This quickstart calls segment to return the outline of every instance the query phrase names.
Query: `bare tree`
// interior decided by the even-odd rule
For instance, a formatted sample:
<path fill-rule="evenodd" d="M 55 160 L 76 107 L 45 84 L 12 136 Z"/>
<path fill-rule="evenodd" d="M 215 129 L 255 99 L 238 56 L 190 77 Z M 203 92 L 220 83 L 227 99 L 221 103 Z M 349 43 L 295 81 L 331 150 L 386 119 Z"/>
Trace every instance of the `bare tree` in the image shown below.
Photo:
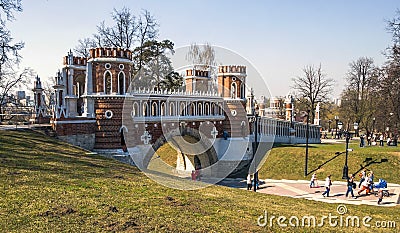
<path fill-rule="evenodd" d="M 99 46 L 113 47 L 117 47 L 131 49 L 135 41 L 135 37 L 139 26 L 137 22 L 136 18 L 128 8 L 124 7 L 120 10 L 114 9 L 111 15 L 113 20 L 115 24 L 111 26 L 107 26 L 104 21 L 100 23 L 97 27 L 97 32 L 94 36 Z"/>
<path fill-rule="evenodd" d="M 3 107 L 7 104 L 7 100 L 10 96 L 12 90 L 17 87 L 22 87 L 20 86 L 25 85 L 34 77 L 32 69 L 28 68 L 26 68 L 19 72 L 19 73 L 13 70 L 8 70 L 7 73 L 2 72 L 0 78 L 0 113 L 3 113 Z M 4 116 L 0 115 L 0 120 L 3 121 L 3 117 Z"/>
<path fill-rule="evenodd" d="M 5 25 L 6 21 L 11 21 L 15 19 L 14 15 L 14 11 L 18 12 L 22 12 L 22 5 L 21 1 L 23 0 L 12 0 L 14 1 L 6 0 L 0 0 L 0 7 L 2 10 L 4 14 L 0 14 L 0 23 L 3 25 Z M 5 18 L 4 16 L 5 14 Z"/>
<path fill-rule="evenodd" d="M 216 65 L 215 56 L 215 51 L 212 46 L 208 43 L 207 42 L 203 45 L 198 45 L 195 43 L 191 44 L 188 52 L 186 55 L 186 60 L 192 63 L 195 67 L 199 67 L 201 69 L 207 69 L 211 67 Z"/>
<path fill-rule="evenodd" d="M 19 51 L 24 47 L 24 43 L 20 42 L 14 43 L 12 38 L 11 33 L 6 26 L 6 22 L 9 21 L 14 20 L 14 12 L 18 12 L 22 11 L 21 0 L 12 1 L 4 0 L 0 0 L 0 113 L 3 113 L 3 107 L 6 103 L 6 100 L 11 96 L 11 92 L 14 88 L 22 85 L 27 83 L 32 76 L 32 71 L 30 68 L 26 68 L 21 71 L 18 71 L 18 65 L 20 61 L 21 57 Z M 3 120 L 3 116 L 0 114 L 0 120 Z"/>
<path fill-rule="evenodd" d="M 124 7 L 120 10 L 114 9 L 111 15 L 113 22 L 112 26 L 106 25 L 105 21 L 101 22 L 97 27 L 97 33 L 93 34 L 93 38 L 87 38 L 79 40 L 79 43 L 75 50 L 79 55 L 86 57 L 88 56 L 88 49 L 92 47 L 115 47 L 129 49 L 134 51 L 134 60 L 136 61 L 133 74 L 134 75 L 143 67 L 148 59 L 146 52 L 147 52 L 146 46 L 149 41 L 156 41 L 158 34 L 158 29 L 159 25 L 153 15 L 148 11 L 144 9 L 138 17 L 134 15 L 129 8 Z"/>
<path fill-rule="evenodd" d="M 89 51 L 92 48 L 96 47 L 96 42 L 94 39 L 88 38 L 83 38 L 85 39 L 79 39 L 78 41 L 78 45 L 74 48 L 74 52 L 78 55 L 77 56 L 88 58 L 90 56 Z"/>
<path fill-rule="evenodd" d="M 364 127 L 368 130 L 368 122 L 370 122 L 369 118 L 371 118 L 373 111 L 370 111 L 372 102 L 373 100 L 375 88 L 377 84 L 377 77 L 375 74 L 376 69 L 372 58 L 362 57 L 354 61 L 349 64 L 349 70 L 347 75 L 347 79 L 348 83 L 346 89 L 346 99 L 349 103 L 347 104 L 350 108 L 346 110 L 349 120 L 359 123 L 360 127 Z"/>
<path fill-rule="evenodd" d="M 138 45 L 136 49 L 137 53 L 136 57 L 133 59 L 137 60 L 138 67 L 137 68 L 138 72 L 143 67 L 145 59 L 144 51 L 145 51 L 144 47 L 146 42 L 149 41 L 153 41 L 157 39 L 158 35 L 158 24 L 154 17 L 151 15 L 149 11 L 145 10 L 144 10 L 139 18 L 138 23 L 138 27 L 137 36 L 139 44 Z"/>
<path fill-rule="evenodd" d="M 307 101 L 306 105 L 311 111 L 311 116 L 310 118 L 311 122 L 314 122 L 316 106 L 318 102 L 325 102 L 328 98 L 333 89 L 334 80 L 326 78 L 322 71 L 321 66 L 317 67 L 311 66 L 313 65 L 308 65 L 303 68 L 303 76 L 299 76 L 293 79 L 292 78 L 293 84 L 292 88 L 296 90 L 300 98 L 305 98 Z"/>
<path fill-rule="evenodd" d="M 210 73 L 212 89 L 215 91 L 216 90 L 218 85 L 216 76 L 218 71 L 216 67 L 215 67 L 217 64 L 216 60 L 215 51 L 212 45 L 207 42 L 203 45 L 198 45 L 195 43 L 191 44 L 191 45 L 187 54 L 186 55 L 186 60 L 192 63 L 195 69 L 208 69 Z"/>

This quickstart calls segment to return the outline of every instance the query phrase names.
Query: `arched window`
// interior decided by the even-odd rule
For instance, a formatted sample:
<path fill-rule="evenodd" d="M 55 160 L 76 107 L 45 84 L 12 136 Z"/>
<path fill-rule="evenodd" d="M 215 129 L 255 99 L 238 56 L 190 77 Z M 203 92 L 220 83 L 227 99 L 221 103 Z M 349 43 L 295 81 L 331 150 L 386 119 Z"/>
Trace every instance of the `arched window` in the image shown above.
<path fill-rule="evenodd" d="M 240 95 L 242 99 L 245 99 L 245 85 L 243 82 L 241 85 L 241 90 Z"/>
<path fill-rule="evenodd" d="M 148 116 L 148 105 L 146 101 L 144 104 L 143 102 L 142 108 L 143 113 L 142 111 L 142 113 L 144 117 Z"/>
<path fill-rule="evenodd" d="M 152 105 L 151 117 L 152 116 L 157 116 L 158 114 L 158 106 L 157 102 L 153 102 Z"/>
<path fill-rule="evenodd" d="M 176 114 L 175 111 L 175 105 L 172 101 L 169 105 L 170 105 L 169 111 L 169 115 L 172 116 L 174 116 Z"/>
<path fill-rule="evenodd" d="M 126 91 L 125 84 L 125 76 L 124 72 L 120 71 L 122 72 L 119 72 L 118 77 L 118 94 L 123 95 L 125 94 L 125 89 Z"/>
<path fill-rule="evenodd" d="M 237 86 L 236 82 L 233 82 L 231 85 L 231 98 L 234 99 L 237 97 Z"/>
<path fill-rule="evenodd" d="M 104 84 L 103 82 L 104 88 L 104 93 L 107 94 L 111 94 L 112 90 L 112 77 L 111 72 L 107 70 L 104 74 Z"/>
<path fill-rule="evenodd" d="M 166 105 L 164 101 L 161 105 L 161 114 L 159 115 L 163 116 L 166 116 Z"/>

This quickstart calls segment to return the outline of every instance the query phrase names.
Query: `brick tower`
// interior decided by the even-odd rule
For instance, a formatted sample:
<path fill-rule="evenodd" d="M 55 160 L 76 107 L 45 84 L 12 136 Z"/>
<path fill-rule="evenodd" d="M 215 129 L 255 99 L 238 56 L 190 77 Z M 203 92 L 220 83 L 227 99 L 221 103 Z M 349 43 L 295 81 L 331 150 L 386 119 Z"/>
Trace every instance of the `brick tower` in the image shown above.
<path fill-rule="evenodd" d="M 218 83 L 218 92 L 220 96 L 224 98 L 225 105 L 224 108 L 226 116 L 224 123 L 224 130 L 232 137 L 243 137 L 247 136 L 248 132 L 248 124 L 246 121 L 247 117 L 246 106 L 246 94 L 245 90 L 246 80 L 246 66 L 240 66 L 230 65 L 228 66 L 219 66 L 218 71 L 218 75 L 217 79 Z"/>
<path fill-rule="evenodd" d="M 95 144 L 94 149 L 117 149 L 124 148 L 123 132 L 122 127 L 122 112 L 125 95 L 130 84 L 132 68 L 133 64 L 132 59 L 132 53 L 130 50 L 117 48 L 96 48 L 90 50 L 90 57 L 87 61 L 86 72 L 86 79 L 85 86 L 86 92 L 83 96 L 83 103 L 84 107 L 83 116 L 90 118 L 94 118 L 96 121 Z"/>

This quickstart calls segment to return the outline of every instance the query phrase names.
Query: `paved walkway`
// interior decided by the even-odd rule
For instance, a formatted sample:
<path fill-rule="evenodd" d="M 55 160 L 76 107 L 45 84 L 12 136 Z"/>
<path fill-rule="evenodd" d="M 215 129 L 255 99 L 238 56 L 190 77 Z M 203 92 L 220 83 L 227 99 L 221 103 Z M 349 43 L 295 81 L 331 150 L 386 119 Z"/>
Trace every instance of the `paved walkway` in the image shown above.
<path fill-rule="evenodd" d="M 357 192 L 359 189 L 354 190 L 354 194 L 358 197 L 354 199 L 350 196 L 346 198 L 345 196 L 347 189 L 347 183 L 340 181 L 334 181 L 331 190 L 329 197 L 323 197 L 322 194 L 325 189 L 323 186 L 324 181 L 319 181 L 321 186 L 316 188 L 309 188 L 309 181 L 303 180 L 277 180 L 267 179 L 265 180 L 261 180 L 261 184 L 257 192 L 275 195 L 286 196 L 296 198 L 302 198 L 310 200 L 319 201 L 330 203 L 339 203 L 359 205 L 363 204 L 368 205 L 378 205 L 377 202 L 378 198 L 373 194 L 365 195 L 365 192 L 358 196 Z M 400 204 L 400 185 L 396 184 L 392 184 L 388 183 L 388 188 L 390 195 L 389 197 L 384 197 L 380 206 L 395 206 Z M 217 184 L 221 185 L 238 188 L 246 190 L 246 180 L 240 179 L 225 179 Z"/>

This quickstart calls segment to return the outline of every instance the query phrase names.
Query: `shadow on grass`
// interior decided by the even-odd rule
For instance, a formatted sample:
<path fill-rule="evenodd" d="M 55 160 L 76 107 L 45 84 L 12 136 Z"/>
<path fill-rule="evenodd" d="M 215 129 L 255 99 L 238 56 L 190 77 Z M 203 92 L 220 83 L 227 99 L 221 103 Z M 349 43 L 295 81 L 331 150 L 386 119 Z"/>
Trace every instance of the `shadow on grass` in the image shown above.
<path fill-rule="evenodd" d="M 343 153 L 339 153 L 337 154 L 331 158 L 324 162 L 316 168 L 307 173 L 307 175 L 309 175 L 313 173 L 322 168 L 322 167 L 330 162 L 341 155 Z"/>
<path fill-rule="evenodd" d="M 72 179 L 81 178 L 96 178 L 101 174 L 105 175 L 110 174 L 112 178 L 116 174 L 123 174 L 127 172 L 136 173 L 136 168 L 129 169 L 124 165 L 110 159 L 99 156 L 93 156 L 85 155 L 85 151 L 72 147 L 65 143 L 55 140 L 51 137 L 34 132 L 30 130 L 14 130 L 12 131 L 0 131 L 0 138 L 1 145 L 0 150 L 0 168 L 10 170 L 5 176 L 13 176 L 18 175 L 18 172 L 29 171 L 40 172 L 47 175 L 58 175 L 62 174 Z M 84 173 L 84 177 L 80 176 Z"/>
<path fill-rule="evenodd" d="M 366 165 L 362 166 L 364 165 L 360 164 L 360 169 L 353 173 L 351 174 L 354 176 L 359 173 L 363 170 L 372 165 L 373 164 L 380 164 L 388 161 L 386 160 L 387 161 L 383 160 L 382 162 L 382 160 L 378 162 L 378 159 L 374 159 L 376 160 L 373 160 L 369 162 Z"/>

